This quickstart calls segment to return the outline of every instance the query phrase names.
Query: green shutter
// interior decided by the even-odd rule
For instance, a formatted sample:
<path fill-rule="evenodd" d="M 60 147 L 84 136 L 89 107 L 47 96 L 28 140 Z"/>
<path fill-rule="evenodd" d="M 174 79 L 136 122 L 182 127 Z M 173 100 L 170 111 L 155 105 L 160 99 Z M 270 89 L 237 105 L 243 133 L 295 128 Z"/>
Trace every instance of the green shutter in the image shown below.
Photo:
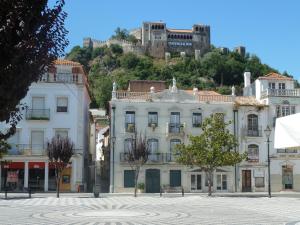
<path fill-rule="evenodd" d="M 126 188 L 130 187 L 134 187 L 134 183 L 135 171 L 133 170 L 124 170 L 124 187 Z"/>
<path fill-rule="evenodd" d="M 181 186 L 181 170 L 170 170 L 170 186 L 173 187 L 177 187 Z"/>

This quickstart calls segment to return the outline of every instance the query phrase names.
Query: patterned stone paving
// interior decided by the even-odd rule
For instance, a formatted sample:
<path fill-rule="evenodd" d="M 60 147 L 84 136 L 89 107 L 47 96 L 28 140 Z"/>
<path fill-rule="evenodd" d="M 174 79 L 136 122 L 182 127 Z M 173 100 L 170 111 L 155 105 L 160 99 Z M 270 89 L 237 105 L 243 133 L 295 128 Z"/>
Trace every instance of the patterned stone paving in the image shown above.
<path fill-rule="evenodd" d="M 100 198 L 62 197 L 59 199 L 49 196 L 29 199 L 22 199 L 0 200 L 0 224 L 6 225 L 29 224 L 61 224 L 110 225 L 167 225 L 174 224 L 178 225 L 185 224 L 230 224 L 234 225 L 247 224 L 269 224 L 273 225 L 280 224 L 298 225 L 300 220 L 300 198 L 271 198 L 221 197 L 214 197 L 210 198 L 205 196 L 168 197 L 144 196 L 135 198 L 130 196 L 112 196 Z"/>

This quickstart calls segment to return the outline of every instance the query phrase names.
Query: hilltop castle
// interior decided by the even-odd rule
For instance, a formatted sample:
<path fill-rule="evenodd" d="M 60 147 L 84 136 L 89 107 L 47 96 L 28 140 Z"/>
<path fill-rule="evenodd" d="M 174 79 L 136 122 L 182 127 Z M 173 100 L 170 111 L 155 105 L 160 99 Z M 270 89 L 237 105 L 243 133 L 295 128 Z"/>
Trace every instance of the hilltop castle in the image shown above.
<path fill-rule="evenodd" d="M 136 44 L 123 40 L 111 39 L 104 41 L 100 41 L 89 38 L 84 38 L 83 43 L 83 47 L 94 47 L 92 48 L 100 47 L 105 45 L 118 44 L 123 47 L 124 52 L 133 52 L 137 54 L 143 54 L 147 53 L 152 56 L 157 58 L 161 58 L 168 57 L 172 53 L 179 53 L 182 55 L 195 55 L 196 58 L 198 58 L 205 53 L 210 50 L 210 26 L 198 24 L 193 25 L 192 29 L 171 29 L 166 27 L 166 23 L 160 22 L 144 22 L 141 28 L 134 29 L 129 33 L 136 37 L 138 41 Z"/>

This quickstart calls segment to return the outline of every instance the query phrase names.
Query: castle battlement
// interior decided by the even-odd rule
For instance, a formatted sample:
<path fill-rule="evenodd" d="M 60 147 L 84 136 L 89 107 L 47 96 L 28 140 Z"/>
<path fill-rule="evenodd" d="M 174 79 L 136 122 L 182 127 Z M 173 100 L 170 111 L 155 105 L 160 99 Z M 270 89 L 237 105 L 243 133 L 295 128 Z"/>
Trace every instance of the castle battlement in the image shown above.
<path fill-rule="evenodd" d="M 173 53 L 177 52 L 179 53 L 183 53 L 187 55 L 196 55 L 199 57 L 210 50 L 210 26 L 206 25 L 198 24 L 194 24 L 191 29 L 175 29 L 167 28 L 166 23 L 160 21 L 158 22 L 143 22 L 142 26 L 141 28 L 137 28 L 131 31 L 130 34 L 135 36 L 139 41 L 139 42 L 135 44 L 131 42 L 125 40 L 111 39 L 104 41 L 100 41 L 89 38 L 85 38 L 83 42 L 83 46 L 96 48 L 97 47 L 101 47 L 105 45 L 118 44 L 123 47 L 124 52 L 134 52 L 140 54 L 147 53 L 154 57 L 160 58 L 164 58 L 166 53 Z"/>

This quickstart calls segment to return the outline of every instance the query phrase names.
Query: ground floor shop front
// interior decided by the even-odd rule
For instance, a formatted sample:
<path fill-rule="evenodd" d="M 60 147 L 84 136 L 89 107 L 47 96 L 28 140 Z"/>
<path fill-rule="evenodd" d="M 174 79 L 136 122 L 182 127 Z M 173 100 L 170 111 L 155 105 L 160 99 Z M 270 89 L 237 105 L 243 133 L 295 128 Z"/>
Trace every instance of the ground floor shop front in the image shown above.
<path fill-rule="evenodd" d="M 157 193 L 161 191 L 168 192 L 178 191 L 182 192 L 182 187 L 185 192 L 207 192 L 208 190 L 209 175 L 204 171 L 200 169 L 194 169 L 178 166 L 167 166 L 157 167 L 145 166 L 140 172 L 138 181 L 139 187 L 144 187 L 144 191 L 147 193 Z M 234 192 L 234 179 L 233 175 L 232 168 L 223 168 L 221 169 L 217 169 L 213 174 L 211 180 L 212 190 L 215 192 Z M 134 187 L 134 180 L 135 172 L 129 167 L 119 168 L 122 170 L 118 170 L 114 177 L 115 183 L 114 192 L 130 192 Z"/>
<path fill-rule="evenodd" d="M 20 161 L 8 160 L 1 164 L 0 171 L 0 186 L 1 190 L 6 190 L 20 192 L 26 191 L 29 187 L 33 191 L 55 191 L 57 186 L 56 177 L 55 166 L 47 161 L 39 160 L 41 161 Z M 78 182 L 79 179 L 78 174 L 82 173 L 82 166 L 79 171 L 75 166 L 79 164 L 75 158 L 63 171 L 60 183 L 60 190 L 68 192 L 71 191 L 77 191 L 82 185 L 81 181 Z"/>

